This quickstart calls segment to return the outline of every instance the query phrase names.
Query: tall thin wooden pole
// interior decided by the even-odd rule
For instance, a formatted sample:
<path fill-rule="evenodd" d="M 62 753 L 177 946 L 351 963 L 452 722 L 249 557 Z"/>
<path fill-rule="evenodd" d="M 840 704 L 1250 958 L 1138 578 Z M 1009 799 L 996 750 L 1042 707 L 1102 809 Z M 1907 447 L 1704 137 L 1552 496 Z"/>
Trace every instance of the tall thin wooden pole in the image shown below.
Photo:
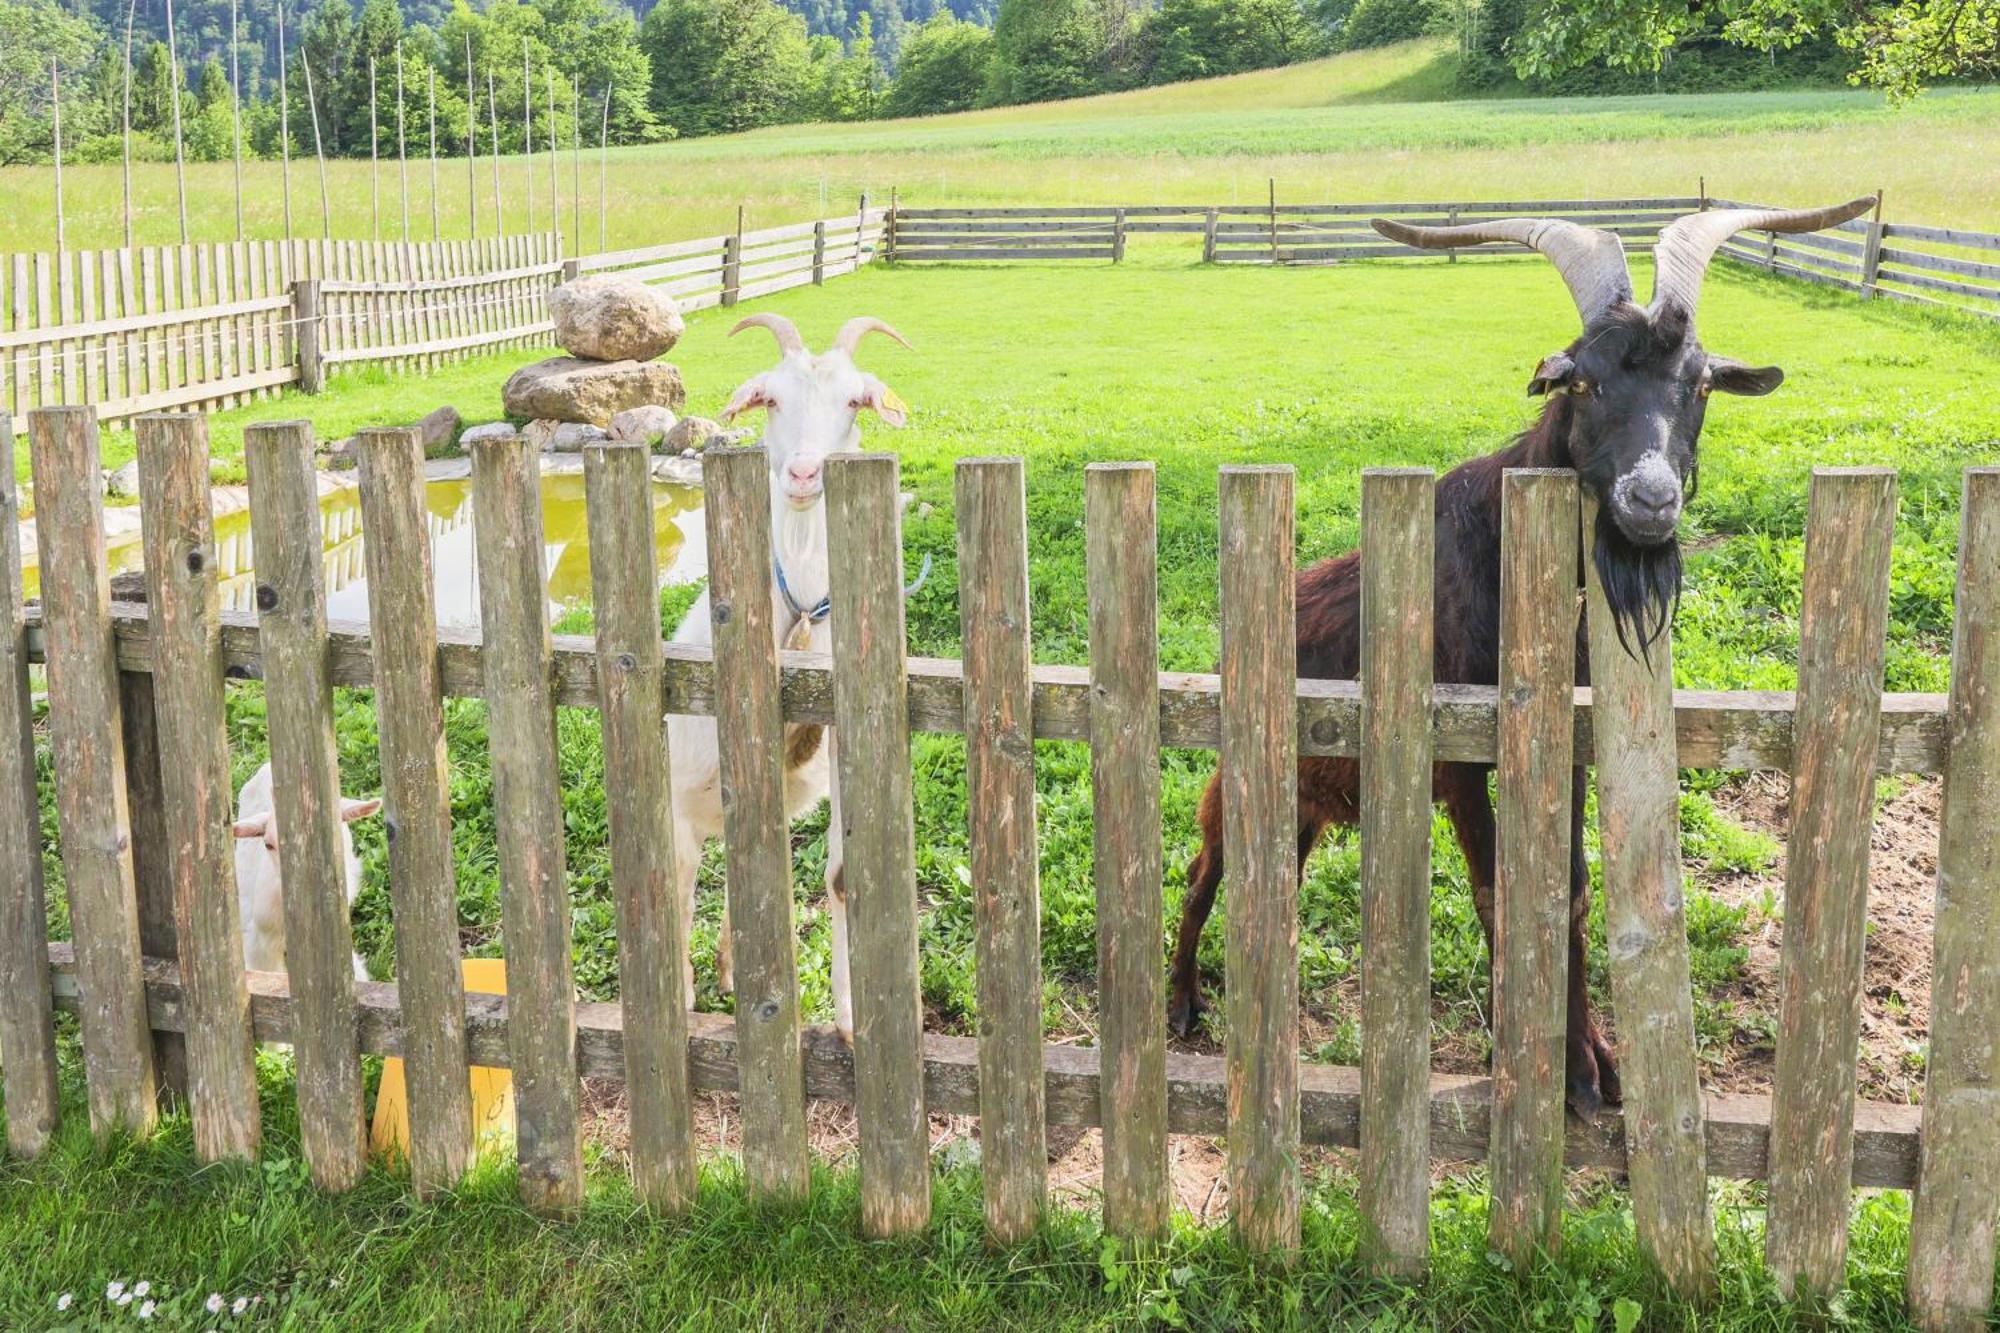
<path fill-rule="evenodd" d="M 134 245 L 133 216 L 131 140 L 132 46 L 137 0 L 129 2 L 125 38 L 122 136 L 123 148 L 123 244 L 128 248 Z"/>
<path fill-rule="evenodd" d="M 58 253 L 66 250 L 66 234 L 62 169 L 61 113 L 58 60 L 51 58 L 52 123 L 55 196 L 56 246 Z"/>
<path fill-rule="evenodd" d="M 287 59 L 284 22 L 285 0 L 278 0 L 277 18 L 280 83 L 279 89 L 280 99 L 281 182 L 282 186 L 284 223 L 284 237 L 288 242 L 293 236 L 293 223 L 289 171 L 289 135 Z"/>
<path fill-rule="evenodd" d="M 238 14 L 239 6 L 236 0 L 231 0 L 230 47 L 232 138 L 234 170 L 235 238 L 241 243 L 245 235 L 244 218 L 243 155 Z M 131 243 L 128 234 L 127 245 Z"/>
<path fill-rule="evenodd" d="M 580 81 L 572 76 L 572 190 L 573 240 L 576 253 L 582 253 L 581 226 L 581 161 L 580 114 Z"/>
<path fill-rule="evenodd" d="M 180 237 L 181 244 L 186 245 L 189 240 L 184 162 L 185 158 L 182 125 L 181 98 L 181 76 L 176 43 L 172 1 L 168 0 L 166 13 L 173 105 L 173 124 Z"/>
<path fill-rule="evenodd" d="M 437 144 L 435 66 L 430 66 L 428 79 L 430 174 L 430 197 L 434 244 L 441 239 L 439 204 L 438 155 Z"/>
<path fill-rule="evenodd" d="M 319 182 L 322 210 L 322 238 L 330 241 L 330 206 L 320 125 L 317 112 L 315 88 L 306 51 L 302 46 L 301 65 L 304 73 L 308 98 L 309 115 L 312 121 L 315 156 Z"/>
<path fill-rule="evenodd" d="M 371 170 L 371 241 L 379 241 L 380 217 L 379 182 L 379 138 L 376 60 L 371 53 L 369 60 Z"/>
<path fill-rule="evenodd" d="M 402 241 L 406 244 L 409 240 L 409 216 L 406 127 L 404 110 L 405 86 L 401 37 L 399 34 L 396 51 L 397 97 L 397 110 L 396 114 L 401 202 Z"/>
<path fill-rule="evenodd" d="M 468 208 L 471 239 L 478 240 L 478 218 L 476 160 L 476 94 L 470 35 L 469 30 L 465 36 L 467 95 L 467 140 Z"/>
<path fill-rule="evenodd" d="M 604 95 L 600 134 L 599 253 L 608 250 L 607 232 L 608 206 L 608 121 L 613 85 L 608 80 Z"/>
<path fill-rule="evenodd" d="M 545 92 L 548 114 L 548 128 L 544 138 L 548 139 L 550 155 L 550 175 L 551 229 L 559 238 L 561 234 L 561 223 L 559 177 L 559 140 L 552 66 L 545 65 Z"/>
<path fill-rule="evenodd" d="M 532 140 L 532 103 L 530 58 L 524 44 L 523 61 L 523 92 L 524 160 L 526 180 L 525 202 L 527 213 L 527 230 L 531 235 L 534 227 L 534 166 Z"/>
<path fill-rule="evenodd" d="M 496 234 L 504 239 L 504 207 L 501 176 L 496 86 L 492 70 L 489 64 L 487 75 L 489 98 L 489 124 L 496 219 Z"/>

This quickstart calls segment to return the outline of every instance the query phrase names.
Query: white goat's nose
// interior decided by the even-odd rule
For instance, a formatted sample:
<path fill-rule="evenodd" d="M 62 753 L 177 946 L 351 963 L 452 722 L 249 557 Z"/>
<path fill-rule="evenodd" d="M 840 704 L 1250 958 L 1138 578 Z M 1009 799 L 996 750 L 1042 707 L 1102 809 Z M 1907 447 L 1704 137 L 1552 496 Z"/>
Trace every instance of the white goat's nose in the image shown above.
<path fill-rule="evenodd" d="M 822 462 L 817 459 L 796 458 L 787 462 L 786 471 L 789 478 L 802 485 L 814 483 L 818 479 L 822 470 Z"/>

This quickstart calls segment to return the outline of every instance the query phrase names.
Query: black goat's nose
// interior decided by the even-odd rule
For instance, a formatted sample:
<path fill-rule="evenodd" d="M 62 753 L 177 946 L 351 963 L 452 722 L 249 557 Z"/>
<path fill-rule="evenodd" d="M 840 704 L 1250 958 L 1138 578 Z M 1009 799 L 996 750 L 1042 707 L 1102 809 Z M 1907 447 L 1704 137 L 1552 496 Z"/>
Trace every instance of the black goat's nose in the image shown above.
<path fill-rule="evenodd" d="M 1653 515 L 1668 513 L 1678 507 L 1682 498 L 1681 488 L 1671 480 L 1663 477 L 1651 476 L 1638 478 L 1628 491 L 1627 499 L 1631 507 L 1640 514 Z"/>

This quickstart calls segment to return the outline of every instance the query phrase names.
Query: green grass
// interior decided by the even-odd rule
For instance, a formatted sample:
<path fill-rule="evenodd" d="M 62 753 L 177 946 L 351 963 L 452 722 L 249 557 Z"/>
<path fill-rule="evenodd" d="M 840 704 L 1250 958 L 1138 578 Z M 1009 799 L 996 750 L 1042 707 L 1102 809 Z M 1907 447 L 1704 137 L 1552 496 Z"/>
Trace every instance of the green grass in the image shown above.
<path fill-rule="evenodd" d="M 1884 187 L 1892 219 L 1990 229 L 2000 224 L 2000 174 L 1979 166 L 2000 151 L 2000 95 L 1990 90 L 1940 90 L 1899 111 L 1874 92 L 1832 89 L 1769 93 L 1451 100 L 1454 55 L 1448 42 L 1425 40 L 1278 69 L 1107 96 L 914 120 L 789 127 L 610 152 L 608 240 L 613 249 L 724 232 L 745 204 L 752 227 L 848 210 L 863 190 L 882 203 L 896 187 L 905 203 L 1261 203 L 1273 177 L 1282 200 L 1297 202 L 1692 195 L 1704 175 L 1715 194 L 1801 203 L 1846 198 Z M 51 168 L 0 168 L 0 250 L 49 248 L 54 237 Z M 120 167 L 74 166 L 65 171 L 70 244 L 84 248 L 120 243 Z M 196 240 L 233 237 L 232 168 L 224 162 L 188 165 L 189 216 Z M 178 240 L 173 165 L 148 163 L 135 168 L 138 240 L 155 244 Z M 342 160 L 327 167 L 336 237 L 371 236 L 369 164 Z M 280 166 L 250 164 L 246 223 L 255 237 L 282 233 Z M 442 164 L 438 200 L 447 239 L 468 234 L 465 164 Z M 308 159 L 291 176 L 298 235 L 319 234 L 317 175 Z M 582 249 L 598 248 L 598 161 L 584 155 Z M 524 161 L 503 164 L 510 228 L 526 226 Z M 413 235 L 428 237 L 431 172 L 422 164 L 411 172 Z M 383 237 L 400 236 L 394 163 L 381 172 Z M 533 164 L 538 226 L 551 228 L 545 158 Z M 493 228 L 490 169 L 476 172 L 484 228 Z M 561 161 L 562 195 L 572 198 L 573 162 Z M 573 233 L 573 211 L 566 206 L 560 224 Z"/>
<path fill-rule="evenodd" d="M 1546 264 L 1505 259 L 1315 270 L 1204 269 L 1180 249 L 1141 248 L 1128 265 L 877 271 L 759 304 L 794 316 L 815 344 L 856 312 L 888 318 L 918 350 L 871 340 L 862 359 L 913 405 L 907 431 L 867 423 L 867 444 L 901 454 L 909 565 L 929 553 L 937 570 L 908 608 L 912 652 L 950 656 L 958 643 L 951 462 L 969 454 L 1025 454 L 1036 658 L 1081 663 L 1088 653 L 1082 566 L 1082 469 L 1088 461 L 1143 457 L 1158 468 L 1161 660 L 1168 669 L 1210 670 L 1216 654 L 1215 467 L 1228 462 L 1286 462 L 1297 467 L 1301 561 L 1345 551 L 1357 540 L 1358 469 L 1371 464 L 1450 465 L 1497 446 L 1532 417 L 1521 389 L 1537 359 L 1573 335 L 1574 311 Z M 348 1203 L 184 1173 L 183 1149 L 128 1150 L 114 1172 L 71 1142 L 55 1167 L 16 1171 L 34 1210 L 3 1209 L 17 1236 L 41 1235 L 34 1286 L 0 1277 L 0 1302 L 147 1271 L 200 1285 L 130 1228 L 128 1198 L 207 1227 L 234 1211 L 258 1218 L 236 1268 L 246 1289 L 293 1291 L 338 1276 L 358 1312 L 489 1311 L 501 1323 L 515 1274 L 552 1324 L 608 1301 L 680 1300 L 711 1284 L 730 1293 L 718 1324 L 746 1323 L 768 1301 L 776 1323 L 1115 1323 L 1170 1298 L 1193 1326 L 1282 1325 L 1342 1309 L 1381 1326 L 1514 1327 L 1610 1327 L 1615 1296 L 1640 1300 L 1625 1218 L 1608 1194 L 1579 1214 L 1564 1263 L 1520 1289 L 1485 1268 L 1476 1188 L 1448 1190 L 1436 1214 L 1442 1279 L 1424 1294 L 1396 1297 L 1360 1283 L 1346 1261 L 1353 1221 L 1339 1183 L 1317 1185 L 1300 1279 L 1254 1275 L 1217 1240 L 1181 1234 L 1164 1260 L 1107 1277 L 1086 1223 L 1065 1220 L 1042 1248 L 1001 1258 L 980 1253 L 969 1183 L 949 1177 L 941 1223 L 918 1247 L 864 1247 L 851 1239 L 852 1181 L 835 1178 L 804 1218 L 759 1219 L 718 1182 L 690 1230 L 644 1228 L 607 1183 L 577 1230 L 541 1230 L 511 1211 L 505 1180 L 483 1180 L 461 1201 L 419 1209 L 377 1181 Z M 1675 666 L 1683 685 L 1778 689 L 1793 683 L 1806 482 L 1814 464 L 1888 464 L 1902 474 L 1888 674 L 1892 690 L 1944 687 L 1960 471 L 2000 455 L 2000 329 L 1719 268 L 1708 281 L 1702 335 L 1716 351 L 1786 367 L 1788 383 L 1768 400 L 1716 399 L 1709 414 Z M 1076 1034 L 1091 1012 L 1096 951 L 1088 762 L 1081 745 L 1037 745 L 1046 1012 L 1053 1032 Z M 974 1005 L 962 742 L 914 737 L 924 998 L 945 1028 L 972 1031 Z M 1719 815 L 1699 774 L 1682 801 L 1699 1032 L 1708 1056 L 1761 1029 L 1728 998 L 1742 971 L 1744 915 L 1704 891 L 1701 875 L 1765 868 L 1776 848 Z M 306 415 L 329 437 L 368 424 L 402 424 L 447 401 L 474 422 L 498 416 L 498 384 L 529 352 L 457 363 L 426 376 L 341 375 L 319 398 L 292 397 L 215 417 L 217 451 L 234 455 L 250 420 Z M 616 994 L 601 753 L 593 714 L 563 710 L 559 731 L 578 984 L 591 999 Z M 1301 895 L 1303 1004 L 1331 1036 L 1319 1058 L 1353 1060 L 1353 1016 L 1338 999 L 1358 964 L 1358 854 L 1345 834 L 1312 858 Z M 453 700 L 447 709 L 461 922 L 480 952 L 501 947 L 483 704 Z M 1433 898 L 1436 1038 L 1477 1061 L 1487 964 L 1457 850 L 1440 823 Z M 690 410 L 711 414 L 773 354 L 761 332 L 726 339 L 730 311 L 694 315 L 674 358 L 690 383 Z M 809 1018 L 829 1018 L 827 922 L 820 896 L 824 814 L 794 827 L 802 993 Z M 1852 1299 L 1864 1325 L 1885 1317 L 1900 1259 L 1901 1201 L 1864 1204 Z M 1213 756 L 1172 751 L 1163 757 L 1167 916 L 1177 914 L 1196 801 Z M 1755 1195 L 1740 1195 L 1724 1232 L 1732 1257 L 1728 1326 L 1781 1326 L 1755 1255 Z M 379 823 L 357 825 L 366 871 L 355 934 L 376 975 L 390 975 L 393 944 Z M 369 694 L 341 691 L 337 729 L 345 789 L 362 795 L 380 781 Z M 728 1008 L 712 984 L 720 865 L 711 858 L 693 932 L 702 1006 Z M 260 696 L 234 686 L 231 737 L 239 781 L 264 755 Z M 1212 989 L 1222 966 L 1219 924 L 1202 956 Z M 683 589 L 666 596 L 669 620 L 687 604 Z"/>
<path fill-rule="evenodd" d="M 1322 1171 L 1307 1186 L 1302 1250 L 1291 1270 L 1249 1262 L 1222 1228 L 1196 1229 L 1183 1218 L 1157 1250 L 1126 1258 L 1080 1210 L 1057 1208 L 1036 1240 L 1004 1251 L 983 1244 L 976 1169 L 960 1166 L 938 1174 L 933 1222 L 919 1238 L 889 1243 L 860 1240 L 857 1182 L 852 1172 L 816 1168 L 809 1203 L 785 1209 L 753 1205 L 728 1164 L 710 1165 L 690 1216 L 666 1222 L 640 1212 L 616 1163 L 593 1155 L 588 1200 L 575 1220 L 550 1225 L 517 1207 L 511 1168 L 489 1163 L 457 1191 L 419 1204 L 392 1173 L 371 1171 L 350 1194 L 326 1196 L 305 1179 L 282 1055 L 263 1057 L 265 1151 L 258 1167 L 197 1165 L 185 1117 L 170 1117 L 152 1141 L 95 1146 L 88 1136 L 73 1042 L 64 1042 L 67 1122 L 49 1154 L 39 1162 L 0 1161 L 0 1326 L 11 1329 L 236 1328 L 421 1330 L 1150 1329 L 1591 1330 L 1781 1330 L 1808 1325 L 1778 1299 L 1762 1261 L 1761 1204 L 1755 1190 L 1728 1186 L 1715 1195 L 1724 1288 L 1717 1304 L 1700 1313 L 1659 1293 L 1636 1256 L 1629 1210 L 1602 1183 L 1578 1182 L 1560 1256 L 1517 1275 L 1487 1258 L 1483 1191 L 1475 1174 L 1440 1183 L 1432 1209 L 1433 1278 L 1413 1290 L 1368 1281 L 1353 1258 L 1358 1226 L 1350 1179 Z M 1849 1257 L 1850 1282 L 1830 1326 L 1902 1330 L 1899 1271 L 1908 1235 L 1907 1198 L 1885 1193 L 1858 1202 Z M 128 1291 L 143 1280 L 147 1295 L 121 1308 L 105 1298 L 113 1282 Z M 145 1299 L 157 1302 L 148 1322 L 136 1317 Z M 206 1314 L 211 1294 L 225 1313 Z"/>

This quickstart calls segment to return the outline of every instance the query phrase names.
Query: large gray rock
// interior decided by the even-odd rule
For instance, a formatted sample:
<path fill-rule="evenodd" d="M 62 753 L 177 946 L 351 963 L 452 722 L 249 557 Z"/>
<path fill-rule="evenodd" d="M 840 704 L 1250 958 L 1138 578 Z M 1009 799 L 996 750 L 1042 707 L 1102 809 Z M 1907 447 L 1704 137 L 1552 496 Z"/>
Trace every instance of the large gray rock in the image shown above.
<path fill-rule="evenodd" d="M 709 419 L 697 417 L 684 417 L 675 424 L 662 439 L 660 451 L 669 454 L 682 454 L 701 451 L 712 446 L 723 447 L 748 442 L 752 437 L 752 431 L 726 428 Z"/>
<path fill-rule="evenodd" d="M 685 326 L 673 300 L 664 292 L 636 280 L 615 275 L 580 277 L 554 290 L 548 299 L 558 344 L 577 357 L 599 360 L 650 360 L 670 349 L 681 336 Z"/>
<path fill-rule="evenodd" d="M 445 456 L 453 452 L 462 424 L 462 418 L 455 408 L 445 405 L 426 415 L 415 426 L 421 437 L 425 456 L 431 458 Z"/>
<path fill-rule="evenodd" d="M 604 428 L 615 415 L 630 408 L 656 404 L 678 410 L 686 398 L 679 371 L 669 364 L 626 360 L 603 362 L 558 356 L 523 367 L 510 376 L 503 388 L 503 408 L 508 415 L 520 418 L 584 422 Z"/>
<path fill-rule="evenodd" d="M 610 440 L 650 444 L 658 444 L 675 425 L 677 420 L 675 413 L 660 405 L 646 405 L 622 411 L 612 418 L 607 429 Z"/>
<path fill-rule="evenodd" d="M 105 475 L 105 496 L 115 499 L 136 498 L 139 493 L 139 469 L 136 458 Z"/>
<path fill-rule="evenodd" d="M 522 435 L 534 449 L 544 453 L 580 453 L 586 444 L 607 439 L 605 431 L 598 427 L 585 423 L 565 422 L 545 419 L 532 422 L 522 430 Z"/>
<path fill-rule="evenodd" d="M 518 431 L 511 423 L 504 421 L 484 423 L 467 429 L 459 436 L 458 447 L 461 453 L 470 453 L 475 446 L 493 440 L 511 439 Z"/>

